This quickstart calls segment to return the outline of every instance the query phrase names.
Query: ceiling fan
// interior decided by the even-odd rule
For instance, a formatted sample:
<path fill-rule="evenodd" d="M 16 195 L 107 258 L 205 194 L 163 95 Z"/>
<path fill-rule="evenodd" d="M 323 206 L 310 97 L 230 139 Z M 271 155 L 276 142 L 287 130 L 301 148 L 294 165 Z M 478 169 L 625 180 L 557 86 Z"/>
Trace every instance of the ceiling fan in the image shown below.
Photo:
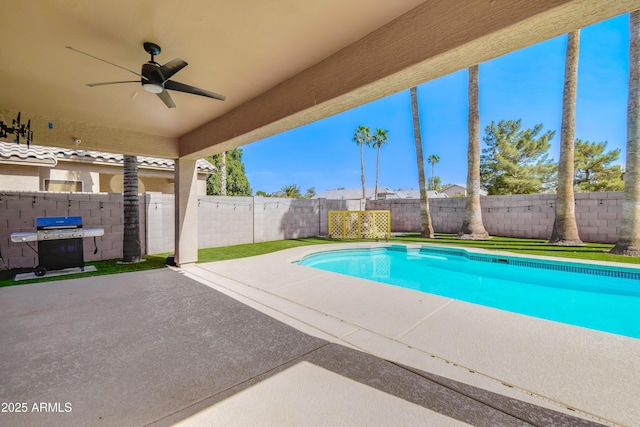
<path fill-rule="evenodd" d="M 175 108 L 176 106 L 167 90 L 177 91 L 206 97 L 224 101 L 226 96 L 185 84 L 170 80 L 172 76 L 189 64 L 180 58 L 177 58 L 163 65 L 161 65 L 154 60 L 155 56 L 160 54 L 161 50 L 160 46 L 151 42 L 143 42 L 144 50 L 151 55 L 151 60 L 142 65 L 140 74 L 134 71 L 69 46 L 65 48 L 90 57 L 122 69 L 140 77 L 140 80 L 121 81 L 94 83 L 86 84 L 91 87 L 127 83 L 136 83 L 140 82 L 145 90 L 158 96 L 165 104 L 169 108 Z"/>

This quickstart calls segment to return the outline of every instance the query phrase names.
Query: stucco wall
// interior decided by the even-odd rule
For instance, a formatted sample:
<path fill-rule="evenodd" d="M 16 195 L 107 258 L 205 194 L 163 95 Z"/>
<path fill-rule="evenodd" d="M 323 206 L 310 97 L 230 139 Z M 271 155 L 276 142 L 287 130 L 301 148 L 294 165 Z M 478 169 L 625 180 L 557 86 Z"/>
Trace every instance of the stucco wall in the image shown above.
<path fill-rule="evenodd" d="M 15 191 L 33 191 L 39 189 L 39 167 L 31 167 L 27 172 L 24 167 L 6 164 L 0 165 L 0 190 Z"/>
<path fill-rule="evenodd" d="M 94 193 L 100 191 L 100 173 L 95 170 L 95 166 L 88 164 L 64 162 L 60 162 L 56 168 L 39 168 L 41 181 L 39 185 L 31 191 L 38 191 L 44 188 L 42 183 L 44 179 L 67 181 L 83 181 L 83 192 Z"/>
<path fill-rule="evenodd" d="M 117 193 L 122 192 L 123 182 L 122 167 L 95 163 L 61 161 L 55 168 L 41 166 L 0 164 L 0 191 L 31 191 L 35 192 L 45 190 L 44 183 L 45 179 L 65 181 L 83 181 L 83 192 L 92 193 Z M 139 168 L 139 192 L 160 192 L 173 195 L 174 189 L 174 171 Z M 206 174 L 198 173 L 197 195 L 206 195 Z"/>

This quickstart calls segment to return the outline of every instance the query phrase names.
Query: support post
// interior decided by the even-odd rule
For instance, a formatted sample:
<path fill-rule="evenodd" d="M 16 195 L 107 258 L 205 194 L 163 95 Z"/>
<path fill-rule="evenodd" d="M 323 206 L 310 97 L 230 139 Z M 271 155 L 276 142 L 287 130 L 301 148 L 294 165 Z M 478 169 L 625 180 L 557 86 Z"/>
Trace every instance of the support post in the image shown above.
<path fill-rule="evenodd" d="M 177 266 L 197 262 L 198 258 L 198 216 L 197 175 L 196 160 L 182 158 L 175 161 L 175 248 L 175 262 Z"/>

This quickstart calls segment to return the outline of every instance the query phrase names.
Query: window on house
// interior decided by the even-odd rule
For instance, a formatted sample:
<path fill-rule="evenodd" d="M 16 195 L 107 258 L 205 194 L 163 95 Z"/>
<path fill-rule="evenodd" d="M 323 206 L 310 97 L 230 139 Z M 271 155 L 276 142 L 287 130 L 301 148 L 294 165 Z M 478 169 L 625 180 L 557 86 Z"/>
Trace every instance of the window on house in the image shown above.
<path fill-rule="evenodd" d="M 44 179 L 44 191 L 49 191 L 72 192 L 83 192 L 83 181 L 61 180 L 48 179 Z"/>

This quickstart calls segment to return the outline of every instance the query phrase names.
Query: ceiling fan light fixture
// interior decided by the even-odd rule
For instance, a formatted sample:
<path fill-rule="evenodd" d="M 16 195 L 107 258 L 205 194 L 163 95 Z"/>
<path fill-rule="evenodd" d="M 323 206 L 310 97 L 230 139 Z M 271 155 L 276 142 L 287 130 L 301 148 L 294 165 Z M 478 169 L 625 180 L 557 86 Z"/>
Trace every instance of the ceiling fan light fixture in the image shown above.
<path fill-rule="evenodd" d="M 162 65 L 154 61 L 154 57 L 160 53 L 160 46 L 154 43 L 144 41 L 143 45 L 146 52 L 151 55 L 151 59 L 147 63 L 143 63 L 140 73 L 121 66 L 88 53 L 81 51 L 69 46 L 67 48 L 76 52 L 106 63 L 126 71 L 140 77 L 140 80 L 118 81 L 94 83 L 87 84 L 87 86 L 92 87 L 128 83 L 141 83 L 144 90 L 150 93 L 157 95 L 168 108 L 175 108 L 176 106 L 170 96 L 168 91 L 176 91 L 224 101 L 225 97 L 222 95 L 189 85 L 172 80 L 170 78 L 189 64 L 181 58 L 177 58 Z M 136 96 L 134 92 L 132 98 Z"/>
<path fill-rule="evenodd" d="M 142 85 L 144 89 L 148 92 L 152 93 L 157 94 L 161 93 L 164 89 L 162 85 L 150 83 L 143 83 Z"/>

